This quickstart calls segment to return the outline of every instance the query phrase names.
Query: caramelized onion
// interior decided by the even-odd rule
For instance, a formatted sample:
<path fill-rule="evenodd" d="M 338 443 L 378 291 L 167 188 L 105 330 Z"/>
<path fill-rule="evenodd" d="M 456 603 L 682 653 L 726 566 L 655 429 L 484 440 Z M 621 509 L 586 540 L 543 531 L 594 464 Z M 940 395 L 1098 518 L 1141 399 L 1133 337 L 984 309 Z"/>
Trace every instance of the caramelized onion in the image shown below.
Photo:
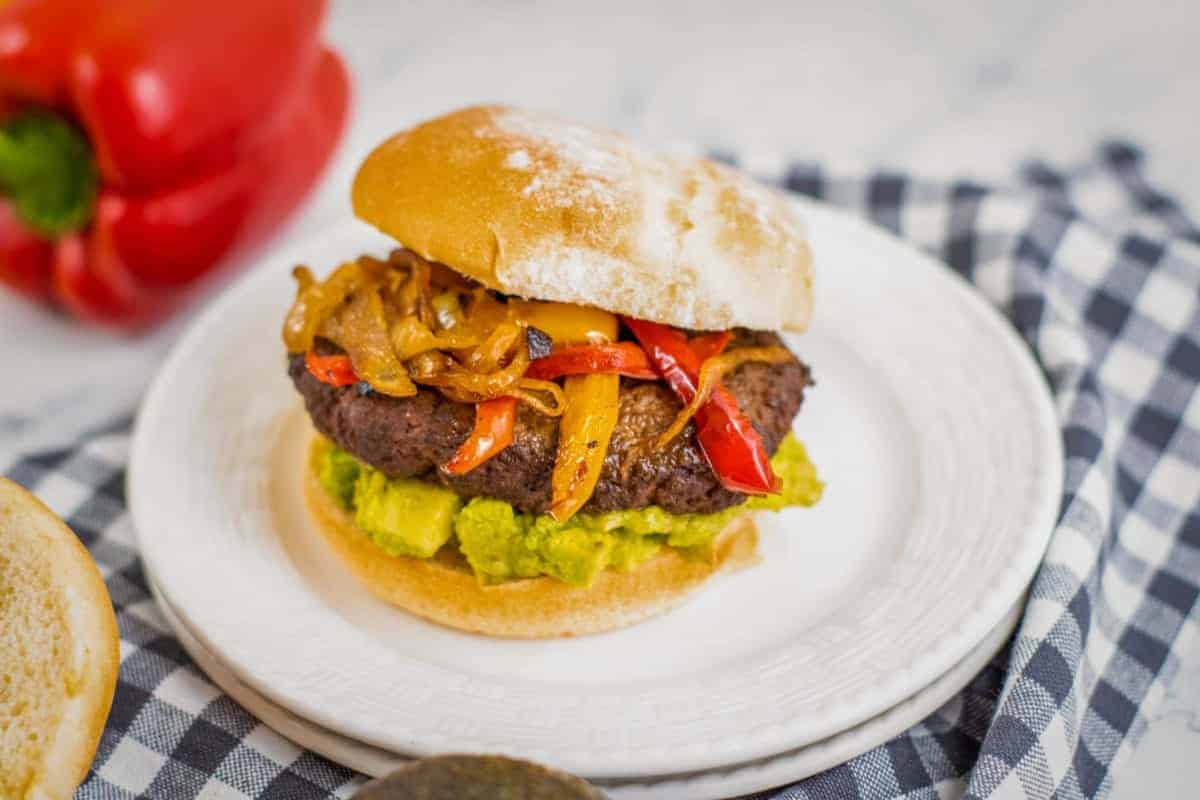
<path fill-rule="evenodd" d="M 415 396 L 416 389 L 404 366 L 395 354 L 388 333 L 386 319 L 378 285 L 359 286 L 344 304 L 322 324 L 318 333 L 344 350 L 350 358 L 356 373 L 377 391 L 395 397 Z"/>
<path fill-rule="evenodd" d="M 408 316 L 399 320 L 392 325 L 390 333 L 392 344 L 398 358 L 402 361 L 406 361 L 422 353 L 432 350 L 455 350 L 475 347 L 480 342 L 480 338 L 474 331 L 467 329 L 435 334 L 414 316 Z"/>
<path fill-rule="evenodd" d="M 514 322 L 503 322 L 496 326 L 483 342 L 466 355 L 465 366 L 481 372 L 495 371 L 505 359 L 510 351 L 517 347 L 525 354 L 525 361 L 528 362 L 528 349 L 519 346 L 523 344 L 522 328 Z"/>
<path fill-rule="evenodd" d="M 447 356 L 448 364 L 438 371 L 429 370 L 411 371 L 413 380 L 428 385 L 436 386 L 453 399 L 470 398 L 460 402 L 479 402 L 497 397 L 510 395 L 521 379 L 528 365 L 528 354 L 520 347 L 507 366 L 492 372 L 477 372 L 459 365 Z M 427 353 L 422 358 L 431 354 Z"/>
<path fill-rule="evenodd" d="M 454 363 L 448 355 L 439 351 L 426 351 L 408 361 L 408 366 L 411 378 L 419 382 L 424 382 L 446 371 Z"/>
<path fill-rule="evenodd" d="M 708 401 L 722 377 L 744 363 L 751 362 L 780 363 L 792 358 L 790 351 L 780 346 L 738 348 L 705 360 L 701 365 L 696 393 L 691 402 L 680 411 L 670 425 L 658 438 L 655 445 L 658 449 L 664 447 L 680 434 L 701 407 Z"/>
<path fill-rule="evenodd" d="M 544 415 L 554 417 L 561 416 L 566 406 L 565 394 L 560 386 L 554 382 L 523 378 L 518 383 L 518 389 L 512 394 Z M 542 393 L 550 395 L 554 400 L 554 405 L 548 405 L 537 395 Z"/>
<path fill-rule="evenodd" d="M 516 313 L 529 304 L 510 303 L 441 264 L 431 263 L 410 251 L 397 249 L 385 259 L 364 256 L 341 265 L 323 281 L 316 280 L 308 267 L 298 266 L 293 272 L 297 285 L 296 298 L 284 321 L 283 337 L 289 352 L 312 353 L 317 338 L 325 338 L 346 352 L 356 374 L 374 390 L 397 398 L 416 394 L 416 384 L 432 386 L 454 401 L 476 403 L 502 396 L 513 396 L 545 415 L 560 416 L 565 406 L 565 394 L 559 384 L 524 378 L 530 357 L 525 338 L 526 321 Z M 535 304 L 553 323 L 552 304 Z"/>
<path fill-rule="evenodd" d="M 343 263 L 324 282 L 316 282 L 308 267 L 299 266 L 292 271 L 298 285 L 297 295 L 285 319 L 283 330 L 283 339 L 289 352 L 303 353 L 312 349 L 315 336 L 322 323 L 341 305 L 356 286 L 362 283 L 363 268 L 359 261 Z"/>
<path fill-rule="evenodd" d="M 304 265 L 297 265 L 293 269 L 291 274 L 297 283 L 297 296 L 303 295 L 304 291 L 313 285 L 317 282 L 312 273 L 311 269 Z"/>
<path fill-rule="evenodd" d="M 463 321 L 463 314 L 457 291 L 445 291 L 433 297 L 431 302 L 438 327 L 443 330 L 452 330 L 461 325 Z"/>
<path fill-rule="evenodd" d="M 401 316 L 415 315 L 417 319 L 427 326 L 433 327 L 435 318 L 431 300 L 429 263 L 406 250 L 394 250 L 389 257 L 389 264 L 398 271 L 406 270 L 408 276 L 397 292 L 397 311 Z"/>
<path fill-rule="evenodd" d="M 445 265 L 437 262 L 427 262 L 429 267 L 429 278 L 431 286 L 441 289 L 450 289 L 469 290 L 472 286 L 464 277 Z"/>

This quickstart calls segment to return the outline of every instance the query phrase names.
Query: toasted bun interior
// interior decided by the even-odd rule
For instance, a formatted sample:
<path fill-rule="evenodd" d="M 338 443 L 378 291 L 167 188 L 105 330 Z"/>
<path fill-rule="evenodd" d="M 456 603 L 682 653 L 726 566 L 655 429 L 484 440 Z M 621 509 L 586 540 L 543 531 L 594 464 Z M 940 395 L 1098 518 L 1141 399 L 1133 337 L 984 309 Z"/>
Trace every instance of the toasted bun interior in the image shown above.
<path fill-rule="evenodd" d="M 405 610 L 445 626 L 496 637 L 546 638 L 597 633 L 624 627 L 674 608 L 717 571 L 738 569 L 757 562 L 757 532 L 751 515 L 739 515 L 715 538 L 712 560 L 694 560 L 667 548 L 628 573 L 605 569 L 588 588 L 578 588 L 547 576 L 488 586 L 481 586 L 459 551 L 445 546 L 434 558 L 425 560 L 388 555 L 356 528 L 351 515 L 339 507 L 320 484 L 310 461 L 320 450 L 310 445 L 310 459 L 305 459 L 303 483 L 306 502 L 327 542 L 374 595 Z"/>
<path fill-rule="evenodd" d="M 91 764 L 113 699 L 119 663 L 119 639 L 111 601 L 95 564 L 76 536 L 43 504 L 18 485 L 0 477 L 0 798 L 68 798 L 83 779 Z"/>
<path fill-rule="evenodd" d="M 505 107 L 485 106 L 458 110 L 391 137 L 367 157 L 353 182 L 353 206 L 359 216 L 427 259 L 444 263 L 494 289 L 528 298 L 585 304 L 644 319 L 695 329 L 722 329 L 737 326 L 768 330 L 804 330 L 812 310 L 812 267 L 801 223 L 788 200 L 734 169 L 707 160 L 656 155 L 619 135 Z"/>

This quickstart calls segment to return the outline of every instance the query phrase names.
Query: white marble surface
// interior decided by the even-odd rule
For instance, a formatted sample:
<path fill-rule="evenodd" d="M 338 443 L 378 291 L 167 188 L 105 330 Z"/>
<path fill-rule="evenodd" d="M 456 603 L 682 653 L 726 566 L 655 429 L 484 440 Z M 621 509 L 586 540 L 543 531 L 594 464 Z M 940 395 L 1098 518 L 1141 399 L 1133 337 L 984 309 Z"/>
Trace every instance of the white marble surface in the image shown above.
<path fill-rule="evenodd" d="M 683 141 L 771 158 L 793 155 L 834 163 L 894 165 L 935 175 L 1005 176 L 1021 156 L 1036 153 L 1056 158 L 1077 158 L 1103 136 L 1124 135 L 1147 147 L 1151 175 L 1193 209 L 1200 209 L 1200 9 L 1195 2 L 1090 2 L 1086 0 L 995 0 L 973 3 L 921 0 L 874 4 L 754 1 L 636 2 L 458 2 L 400 3 L 393 0 L 340 0 L 333 9 L 329 33 L 350 62 L 358 84 L 357 114 L 339 159 L 305 213 L 281 236 L 292 239 L 348 215 L 347 186 L 357 158 L 388 132 L 460 104 L 497 99 L 614 127 L 656 142 Z M 184 320 L 139 341 L 84 330 L 0 296 L 0 371 L 8 381 L 0 406 L 0 454 L 60 438 L 135 401 Z M 1195 796 L 1200 774 L 1200 658 L 1192 656 L 1134 759 L 1117 776 L 1114 798 Z M 35 428 L 22 419 L 45 408 L 57 410 L 55 425 Z"/>

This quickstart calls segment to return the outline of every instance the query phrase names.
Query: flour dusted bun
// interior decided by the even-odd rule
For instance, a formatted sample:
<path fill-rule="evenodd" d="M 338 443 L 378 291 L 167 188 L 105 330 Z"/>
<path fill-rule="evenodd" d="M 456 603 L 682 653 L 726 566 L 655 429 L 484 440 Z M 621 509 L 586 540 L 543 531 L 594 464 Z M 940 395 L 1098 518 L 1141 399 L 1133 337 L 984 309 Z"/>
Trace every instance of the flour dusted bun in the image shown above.
<path fill-rule="evenodd" d="M 767 330 L 804 330 L 812 309 L 812 269 L 801 223 L 785 198 L 733 169 L 710 161 L 657 155 L 616 134 L 500 106 L 480 106 L 456 111 L 391 137 L 366 158 L 353 184 L 355 214 L 427 259 L 440 261 L 496 290 L 525 297 L 590 305 L 640 318 L 696 329 L 722 329 L 738 326 Z"/>
<path fill-rule="evenodd" d="M 69 798 L 91 765 L 115 690 L 119 658 L 119 642 L 112 604 L 96 566 L 76 536 L 43 504 L 15 483 L 0 478 L 0 798 Z"/>
<path fill-rule="evenodd" d="M 669 548 L 628 572 L 604 570 L 588 588 L 579 588 L 550 577 L 523 579 L 486 587 L 480 585 L 463 556 L 454 548 L 443 548 L 431 560 L 388 555 L 355 526 L 352 516 L 335 503 L 318 481 L 310 460 L 319 452 L 314 442 L 304 468 L 304 492 L 307 504 L 326 540 L 365 586 L 379 598 L 441 625 L 491 636 L 517 638 L 546 638 L 597 633 L 624 627 L 672 609 L 716 572 L 749 566 L 757 561 L 757 530 L 750 514 L 737 516 L 716 536 L 711 560 L 691 559 Z"/>

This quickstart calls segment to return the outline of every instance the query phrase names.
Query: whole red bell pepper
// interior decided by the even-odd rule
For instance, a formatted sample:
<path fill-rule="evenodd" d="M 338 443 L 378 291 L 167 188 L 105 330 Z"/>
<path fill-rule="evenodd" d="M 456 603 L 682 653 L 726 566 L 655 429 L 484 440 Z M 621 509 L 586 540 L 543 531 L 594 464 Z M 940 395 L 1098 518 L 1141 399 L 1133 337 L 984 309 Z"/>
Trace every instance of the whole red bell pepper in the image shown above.
<path fill-rule="evenodd" d="M 707 402 L 701 406 L 693 418 L 698 442 L 715 474 L 725 487 L 731 490 L 751 494 L 767 494 L 780 492 L 781 481 L 774 472 L 760 436 L 737 404 L 736 399 L 722 384 L 718 384 Z M 690 403 L 697 393 L 701 360 L 682 333 L 662 324 L 622 317 L 623 321 L 639 341 L 658 373 L 684 405 Z M 706 342 L 704 349 L 709 351 L 716 342 Z"/>
<path fill-rule="evenodd" d="M 319 39 L 325 0 L 15 0 L 0 10 L 0 195 L 0 280 L 28 296 L 61 304 L 81 318 L 131 327 L 159 319 L 179 303 L 183 290 L 235 252 L 262 240 L 292 212 L 315 182 L 341 135 L 349 105 L 349 80 L 342 62 Z"/>

